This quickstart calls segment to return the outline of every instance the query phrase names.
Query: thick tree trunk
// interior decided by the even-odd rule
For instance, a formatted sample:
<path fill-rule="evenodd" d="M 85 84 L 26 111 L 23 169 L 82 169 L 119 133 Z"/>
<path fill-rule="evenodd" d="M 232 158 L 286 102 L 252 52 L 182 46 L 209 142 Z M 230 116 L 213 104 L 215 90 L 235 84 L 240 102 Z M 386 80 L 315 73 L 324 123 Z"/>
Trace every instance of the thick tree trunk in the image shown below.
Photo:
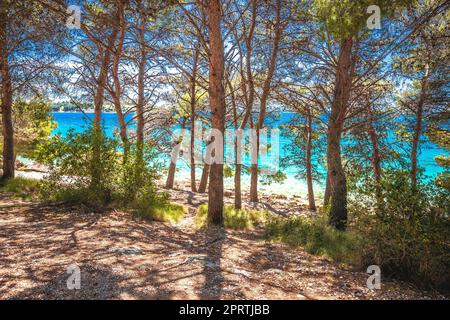
<path fill-rule="evenodd" d="M 210 49 L 209 90 L 212 128 L 221 132 L 223 137 L 225 125 L 225 99 L 223 83 L 224 67 L 224 58 L 223 43 L 221 31 L 221 23 L 222 9 L 220 0 L 210 0 L 208 7 L 209 51 Z M 208 225 L 223 225 L 223 159 L 218 159 L 215 157 L 218 161 L 211 164 L 209 177 L 208 204 Z M 216 148 L 224 148 L 223 143 L 222 146 L 216 146 Z"/>
<path fill-rule="evenodd" d="M 334 96 L 331 115 L 329 120 L 327 161 L 328 173 L 330 181 L 331 207 L 329 215 L 329 221 L 332 226 L 339 230 L 345 230 L 347 223 L 347 190 L 345 173 L 342 165 L 341 152 L 341 136 L 351 88 L 352 70 L 352 50 L 353 42 L 350 37 L 341 43 L 340 51 L 336 73 Z"/>
<path fill-rule="evenodd" d="M 316 209 L 314 194 L 313 184 L 312 169 L 312 165 L 311 161 L 312 155 L 311 156 L 312 150 L 312 117 L 310 113 L 309 112 L 308 117 L 307 138 L 306 153 L 307 179 L 308 191 L 309 209 L 315 211 Z"/>
<path fill-rule="evenodd" d="M 14 133 L 12 116 L 13 96 L 12 82 L 9 67 L 7 42 L 6 44 L 7 34 L 6 30 L 7 18 L 6 7 L 2 7 L 0 10 L 0 54 L 1 76 L 2 80 L 1 85 L 1 105 L 2 119 L 3 141 L 3 169 L 2 180 L 6 180 L 14 178 L 15 172 L 14 137 Z"/>
<path fill-rule="evenodd" d="M 202 174 L 198 190 L 199 193 L 205 193 L 208 183 L 208 179 L 209 175 L 210 165 L 209 165 L 205 163 L 203 167 Z"/>

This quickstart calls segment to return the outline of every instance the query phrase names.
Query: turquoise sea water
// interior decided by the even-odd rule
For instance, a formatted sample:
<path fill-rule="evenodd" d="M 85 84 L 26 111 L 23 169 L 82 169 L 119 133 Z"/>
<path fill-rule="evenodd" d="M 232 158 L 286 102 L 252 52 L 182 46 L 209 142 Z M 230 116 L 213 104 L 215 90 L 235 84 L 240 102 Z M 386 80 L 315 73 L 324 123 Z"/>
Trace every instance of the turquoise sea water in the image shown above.
<path fill-rule="evenodd" d="M 53 134 L 60 134 L 64 136 L 70 129 L 80 132 L 85 131 L 94 114 L 84 114 L 80 112 L 73 113 L 52 113 L 54 120 L 57 124 L 57 128 L 53 132 Z M 437 165 L 434 158 L 438 155 L 446 152 L 430 142 L 425 142 L 422 145 L 419 161 L 420 166 L 424 168 L 426 176 L 433 180 L 443 169 Z M 304 191 L 306 187 L 304 181 L 295 178 L 296 168 L 288 168 L 284 171 L 288 177 L 283 184 L 277 184 L 266 187 L 262 186 L 262 188 L 276 189 L 282 193 L 300 192 Z M 104 113 L 102 116 L 102 123 L 107 135 L 113 137 L 119 126 L 115 113 Z M 280 156 L 279 160 L 281 165 L 284 156 L 286 156 L 285 146 L 291 143 L 290 139 L 280 134 L 279 146 Z M 292 113 L 283 113 L 277 120 L 270 123 L 270 128 L 276 128 L 288 122 L 292 117 Z M 179 168 L 178 176 L 188 177 L 188 166 L 180 160 Z M 269 165 L 275 163 L 275 159 L 270 155 L 261 162 Z M 249 161 L 249 156 L 244 156 L 244 164 Z M 322 190 L 322 185 L 318 183 L 317 188 Z M 246 182 L 244 176 L 244 186 Z M 202 173 L 200 170 L 198 176 Z"/>

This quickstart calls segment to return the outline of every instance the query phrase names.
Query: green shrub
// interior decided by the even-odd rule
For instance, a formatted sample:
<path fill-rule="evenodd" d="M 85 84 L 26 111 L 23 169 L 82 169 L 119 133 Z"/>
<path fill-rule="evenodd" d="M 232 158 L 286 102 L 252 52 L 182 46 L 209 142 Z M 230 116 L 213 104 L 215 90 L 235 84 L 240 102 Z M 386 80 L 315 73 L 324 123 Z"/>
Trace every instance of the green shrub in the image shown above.
<path fill-rule="evenodd" d="M 29 198 L 33 196 L 38 193 L 40 184 L 39 180 L 34 179 L 30 179 L 19 177 L 12 179 L 6 180 L 4 185 L 1 186 L 0 189 L 3 192 L 13 193 L 17 196 L 23 198 Z"/>
<path fill-rule="evenodd" d="M 420 185 L 413 189 L 408 176 L 403 172 L 397 170 L 386 172 L 381 185 L 382 197 L 378 198 L 368 190 L 374 189 L 369 182 L 364 186 L 365 201 L 352 200 L 349 207 L 351 215 L 353 231 L 361 235 L 364 249 L 361 255 L 365 265 L 377 264 L 389 275 L 394 277 L 412 281 L 420 285 L 438 288 L 450 288 L 450 278 L 448 272 L 450 268 L 450 195 L 446 189 L 439 188 L 432 183 Z"/>
<path fill-rule="evenodd" d="M 223 211 L 224 217 L 224 224 L 226 228 L 238 230 L 247 229 L 251 229 L 257 225 L 262 223 L 267 220 L 268 215 L 268 211 L 263 211 L 244 209 L 240 209 L 238 210 L 231 206 L 225 206 Z M 195 224 L 200 228 L 206 226 L 207 222 L 207 216 L 208 208 L 207 204 L 203 204 L 197 209 L 195 219 Z"/>
<path fill-rule="evenodd" d="M 359 256 L 360 242 L 358 238 L 353 233 L 338 231 L 328 225 L 325 216 L 315 219 L 295 216 L 287 218 L 274 218 L 270 219 L 267 225 L 265 236 L 268 241 L 280 241 L 288 244 L 292 246 L 299 246 L 304 247 L 307 252 L 312 254 L 324 256 L 338 262 L 343 262 L 356 265 L 360 264 Z"/>
<path fill-rule="evenodd" d="M 181 205 L 169 202 L 168 195 L 162 192 L 158 192 L 154 184 L 149 184 L 138 192 L 135 200 L 130 205 L 135 215 L 141 218 L 158 221 L 178 222 L 186 212 L 186 208 Z"/>
<path fill-rule="evenodd" d="M 91 128 L 81 134 L 70 130 L 65 137 L 53 136 L 46 145 L 41 146 L 38 160 L 50 167 L 50 173 L 44 180 L 42 184 L 42 195 L 46 200 L 79 203 L 92 207 L 101 207 L 111 202 L 117 189 L 117 181 L 120 170 L 120 163 L 117 150 L 119 145 L 116 140 L 108 137 L 102 132 L 97 132 Z M 94 150 L 98 150 L 99 158 L 95 157 Z"/>

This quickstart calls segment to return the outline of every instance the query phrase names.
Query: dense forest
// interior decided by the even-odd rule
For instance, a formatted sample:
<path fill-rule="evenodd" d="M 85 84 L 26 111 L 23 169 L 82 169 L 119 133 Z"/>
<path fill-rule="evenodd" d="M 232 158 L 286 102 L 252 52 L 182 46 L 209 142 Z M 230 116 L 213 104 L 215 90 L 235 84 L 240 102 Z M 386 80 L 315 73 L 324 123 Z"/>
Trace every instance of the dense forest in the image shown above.
<path fill-rule="evenodd" d="M 340 298 L 345 299 L 447 297 L 450 286 L 450 77 L 450 1 L 440 0 L 107 0 L 0 0 L 0 81 L 2 167 L 0 217 L 0 247 L 5 254 L 0 260 L 0 298 L 71 298 L 300 299 Z M 78 264 L 82 275 L 80 291 L 66 290 L 66 266 Z M 382 273 L 382 287 L 365 284 L 374 266 Z M 203 278 L 186 280 L 197 267 Z M 311 272 L 298 267 L 311 262 Z M 33 269 L 31 279 L 21 273 Z M 145 260 L 145 269 L 135 266 Z M 130 279 L 140 280 L 134 288 Z"/>

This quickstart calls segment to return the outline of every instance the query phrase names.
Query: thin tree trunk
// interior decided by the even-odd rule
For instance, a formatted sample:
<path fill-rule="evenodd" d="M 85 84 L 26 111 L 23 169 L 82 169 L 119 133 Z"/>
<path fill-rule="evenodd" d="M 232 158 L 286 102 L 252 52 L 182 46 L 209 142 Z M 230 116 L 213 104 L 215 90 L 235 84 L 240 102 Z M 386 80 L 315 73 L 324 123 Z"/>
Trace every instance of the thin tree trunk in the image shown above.
<path fill-rule="evenodd" d="M 374 127 L 372 121 L 369 125 L 369 134 L 372 146 L 372 153 L 373 151 L 372 160 L 372 165 L 374 173 L 375 180 L 378 186 L 381 182 L 382 175 L 381 162 L 381 155 L 379 147 L 379 138 L 377 133 Z"/>
<path fill-rule="evenodd" d="M 345 230 L 347 223 L 347 189 L 345 172 L 342 165 L 341 152 L 341 136 L 348 102 L 351 88 L 352 68 L 352 50 L 353 42 L 350 37 L 342 42 L 339 55 L 333 101 L 331 115 L 329 120 L 327 161 L 328 173 L 330 181 L 331 207 L 329 215 L 329 221 L 332 226 L 339 230 Z"/>
<path fill-rule="evenodd" d="M 413 189 L 416 190 L 417 186 L 418 156 L 418 152 L 420 140 L 420 137 L 422 133 L 423 127 L 422 123 L 423 121 L 423 110 L 425 99 L 427 92 L 428 79 L 429 73 L 429 68 L 427 64 L 425 74 L 421 82 L 421 91 L 419 99 L 417 106 L 416 119 L 416 124 L 414 129 L 414 133 L 413 137 L 411 155 L 411 181 Z"/>
<path fill-rule="evenodd" d="M 168 174 L 165 187 L 168 189 L 173 189 L 174 183 L 175 174 L 176 170 L 176 166 L 179 155 L 179 151 L 178 147 L 182 142 L 182 140 L 186 124 L 186 122 L 187 118 L 183 118 L 183 120 L 181 124 L 181 134 L 177 139 L 175 146 L 174 144 L 174 149 L 176 148 L 178 153 L 174 156 L 172 153 L 171 161 L 169 167 Z"/>
<path fill-rule="evenodd" d="M 99 165 L 101 158 L 101 146 L 100 146 L 102 138 L 101 121 L 101 117 L 104 100 L 104 92 L 106 87 L 108 71 L 108 67 L 111 59 L 111 53 L 110 48 L 112 48 L 116 39 L 117 33 L 117 28 L 113 28 L 109 37 L 108 38 L 108 47 L 104 48 L 98 47 L 99 57 L 101 62 L 99 75 L 97 79 L 97 85 L 94 98 L 94 117 L 93 132 L 94 136 L 93 147 L 93 154 L 91 170 L 92 179 L 91 182 L 91 187 L 97 188 L 101 178 L 102 173 L 100 170 Z"/>
<path fill-rule="evenodd" d="M 311 159 L 312 157 L 311 153 L 312 145 L 312 117 L 309 109 L 308 114 L 308 119 L 307 136 L 306 155 L 307 175 L 308 195 L 309 205 L 309 209 L 315 211 L 316 209 L 314 194 L 313 184 L 312 169 Z"/>
<path fill-rule="evenodd" d="M 209 90 L 212 128 L 221 132 L 223 137 L 225 125 L 225 99 L 223 83 L 222 82 L 224 74 L 224 58 L 223 43 L 221 31 L 221 21 L 222 9 L 220 0 L 210 0 L 208 7 L 209 51 L 210 49 Z M 208 194 L 208 225 L 223 225 L 223 159 L 218 159 L 216 154 L 217 161 L 211 164 L 210 170 Z M 221 148 L 223 153 L 223 143 L 222 146 L 216 146 L 216 148 Z"/>
<path fill-rule="evenodd" d="M 328 173 L 327 174 L 326 181 L 326 185 L 324 195 L 324 206 L 328 206 L 330 202 L 331 194 L 330 188 L 331 189 L 330 185 L 330 181 Z"/>
<path fill-rule="evenodd" d="M 200 51 L 198 46 L 197 46 L 194 53 L 193 72 L 191 79 L 191 95 L 190 99 L 191 113 L 190 117 L 191 123 L 190 149 L 190 168 L 191 188 L 192 192 L 197 192 L 196 181 L 196 176 L 195 171 L 196 167 L 195 160 L 195 136 L 196 102 L 197 99 L 196 94 L 197 91 L 196 86 L 197 68 Z"/>
<path fill-rule="evenodd" d="M 246 110 L 240 127 L 241 131 L 245 129 L 253 109 L 255 95 L 255 91 L 251 59 L 252 58 L 253 46 L 252 44 L 256 25 L 257 9 L 257 0 L 251 0 L 251 21 L 248 29 L 248 33 L 245 37 L 246 50 L 245 57 L 245 73 L 242 64 L 242 51 L 240 51 L 241 63 L 241 76 L 243 80 L 242 88 L 243 92 Z M 241 185 L 242 167 L 241 160 L 242 156 L 240 147 L 237 146 L 242 142 L 236 140 L 235 149 L 236 162 L 235 167 L 235 176 L 234 180 L 235 186 L 235 192 L 234 205 L 236 209 L 242 209 L 242 189 Z M 238 120 L 236 106 L 233 106 L 235 123 L 237 129 L 237 122 Z"/>
<path fill-rule="evenodd" d="M 370 105 L 369 108 L 369 120 L 368 131 L 372 147 L 372 156 L 371 160 L 373 169 L 376 186 L 375 185 L 376 190 L 375 191 L 378 205 L 381 206 L 383 201 L 382 196 L 381 181 L 382 177 L 381 158 L 381 154 L 379 144 L 379 136 L 374 125 L 374 121 L 373 112 Z"/>
<path fill-rule="evenodd" d="M 141 20 L 138 32 L 140 51 L 140 55 L 138 63 L 138 83 L 136 111 L 136 161 L 135 176 L 138 185 L 142 185 L 142 175 L 144 168 L 144 129 L 145 121 L 144 117 L 145 95 L 144 88 L 145 74 L 146 58 L 147 60 L 145 45 L 145 18 L 141 16 Z M 141 12 L 143 8 L 139 8 L 140 10 Z M 143 15 L 142 11 L 141 15 Z"/>
<path fill-rule="evenodd" d="M 255 163 L 251 165 L 250 172 L 251 175 L 250 180 L 250 201 L 253 202 L 258 202 L 258 165 L 259 164 Z"/>
<path fill-rule="evenodd" d="M 1 106 L 2 118 L 3 140 L 3 169 L 2 180 L 7 180 L 15 177 L 15 173 L 14 137 L 14 132 L 12 116 L 13 96 L 12 82 L 9 67 L 7 41 L 6 43 L 7 33 L 6 29 L 7 25 L 7 9 L 4 4 L 0 9 L 0 54 L 1 70 L 0 70 L 2 79 L 1 86 Z"/>
<path fill-rule="evenodd" d="M 258 202 L 258 162 L 260 142 L 260 131 L 263 127 L 266 115 L 267 101 L 270 93 L 272 78 L 273 78 L 277 62 L 277 55 L 283 29 L 281 25 L 281 0 L 276 0 L 276 18 L 274 23 L 275 31 L 271 56 L 269 63 L 267 76 L 264 82 L 260 103 L 260 111 L 258 123 L 256 127 L 256 150 L 257 156 L 256 163 L 253 163 L 251 167 L 250 201 L 254 202 Z"/>
<path fill-rule="evenodd" d="M 205 163 L 203 167 L 202 174 L 198 190 L 199 193 L 205 193 L 208 183 L 208 179 L 209 175 L 210 165 L 209 165 Z"/>
<path fill-rule="evenodd" d="M 235 185 L 235 194 L 234 205 L 235 209 L 241 209 L 242 207 L 242 196 L 241 183 L 241 179 L 242 165 L 240 164 L 236 164 L 235 171 L 234 183 Z"/>
<path fill-rule="evenodd" d="M 120 133 L 120 137 L 122 141 L 124 149 L 124 155 L 123 159 L 124 163 L 127 161 L 129 152 L 129 142 L 127 132 L 127 127 L 121 104 L 120 98 L 121 94 L 121 86 L 119 76 L 119 65 L 123 50 L 123 45 L 125 34 L 126 25 L 125 24 L 124 13 L 124 9 L 122 1 L 118 1 L 117 4 L 118 5 L 117 12 L 118 26 L 113 27 L 120 29 L 119 35 L 119 39 L 115 54 L 114 55 L 113 66 L 112 71 L 113 75 L 114 89 L 112 93 L 114 105 L 118 120 Z"/>

